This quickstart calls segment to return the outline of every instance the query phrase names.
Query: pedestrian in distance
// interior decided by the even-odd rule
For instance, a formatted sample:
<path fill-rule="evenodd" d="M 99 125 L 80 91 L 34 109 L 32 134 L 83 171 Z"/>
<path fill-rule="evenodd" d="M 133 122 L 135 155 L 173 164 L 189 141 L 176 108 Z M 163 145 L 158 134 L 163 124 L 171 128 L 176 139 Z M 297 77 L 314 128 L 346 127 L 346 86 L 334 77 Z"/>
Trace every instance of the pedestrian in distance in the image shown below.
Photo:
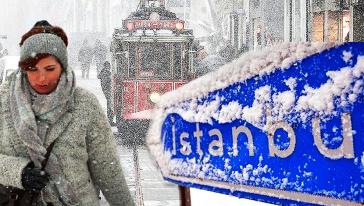
<path fill-rule="evenodd" d="M 103 65 L 103 67 L 98 75 L 98 77 L 100 80 L 102 90 L 107 101 L 107 115 L 110 125 L 113 125 L 113 113 L 111 101 L 112 101 L 111 81 L 111 65 L 109 61 L 105 61 Z"/>
<path fill-rule="evenodd" d="M 5 65 L 5 61 L 3 57 L 7 56 L 8 54 L 8 53 L 7 49 L 3 49 L 3 47 L 0 41 L 0 83 L 2 83 L 3 76 L 5 72 L 4 73 Z"/>
<path fill-rule="evenodd" d="M 86 38 L 83 42 L 82 46 L 79 51 L 78 56 L 78 61 L 80 62 L 82 74 L 82 78 L 86 78 L 89 79 L 89 75 L 90 67 L 92 62 L 93 54 L 92 48 L 89 46 L 88 41 Z"/>
<path fill-rule="evenodd" d="M 93 49 L 93 54 L 95 59 L 97 74 L 98 75 L 102 69 L 105 61 L 106 61 L 107 47 L 104 45 L 102 43 L 99 39 L 96 39 L 94 48 Z"/>
<path fill-rule="evenodd" d="M 8 51 L 5 47 L 4 49 L 2 45 L 0 41 L 0 58 L 1 58 L 8 55 Z"/>
<path fill-rule="evenodd" d="M 3 54 L 3 46 L 1 42 L 0 43 L 0 58 L 6 55 Z"/>
<path fill-rule="evenodd" d="M 67 48 L 68 42 L 65 32 L 59 27 L 53 26 L 44 20 L 38 22 L 26 33 L 22 37 L 20 44 L 20 53 L 19 70 L 11 75 L 8 80 L 0 86 L 0 206 L 16 205 L 39 206 L 99 206 L 99 194 L 101 190 L 110 205 L 134 205 L 123 174 L 117 152 L 117 146 L 107 119 L 96 97 L 86 90 L 76 86 L 74 73 L 68 64 Z"/>

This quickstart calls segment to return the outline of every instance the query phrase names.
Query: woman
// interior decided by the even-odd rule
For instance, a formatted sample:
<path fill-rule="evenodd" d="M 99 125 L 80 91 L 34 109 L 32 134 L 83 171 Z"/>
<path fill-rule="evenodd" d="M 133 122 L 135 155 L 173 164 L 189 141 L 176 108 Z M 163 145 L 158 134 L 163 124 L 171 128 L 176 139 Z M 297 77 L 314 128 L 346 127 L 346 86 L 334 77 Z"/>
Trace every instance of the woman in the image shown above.
<path fill-rule="evenodd" d="M 0 199 L 5 200 L 3 204 L 9 205 L 13 202 L 32 201 L 32 204 L 26 203 L 26 205 L 83 205 L 88 206 L 99 205 L 99 190 L 103 193 L 110 205 L 134 205 L 124 178 L 117 154 L 117 147 L 108 121 L 95 96 L 85 90 L 75 86 L 75 79 L 74 74 L 68 65 L 67 50 L 67 36 L 61 28 L 52 26 L 46 21 L 41 21 L 36 23 L 30 31 L 23 35 L 20 45 L 20 54 L 19 71 L 11 75 L 8 81 L 1 85 L 0 90 L 0 194 Z"/>

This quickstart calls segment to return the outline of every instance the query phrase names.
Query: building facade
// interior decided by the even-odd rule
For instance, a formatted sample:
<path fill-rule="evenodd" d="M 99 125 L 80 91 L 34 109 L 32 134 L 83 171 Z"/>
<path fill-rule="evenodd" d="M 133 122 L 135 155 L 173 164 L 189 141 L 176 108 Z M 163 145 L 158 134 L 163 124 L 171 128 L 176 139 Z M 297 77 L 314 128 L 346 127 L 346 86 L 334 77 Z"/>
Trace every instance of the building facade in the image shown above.
<path fill-rule="evenodd" d="M 308 40 L 313 41 L 333 41 L 337 42 L 352 41 L 364 41 L 363 37 L 360 31 L 363 29 L 363 2 L 356 1 L 350 0 L 327 0 L 323 1 L 313 0 L 308 9 L 310 11 L 308 17 L 308 27 L 310 32 L 308 36 Z"/>
<path fill-rule="evenodd" d="M 251 0 L 248 7 L 249 11 L 248 24 L 247 23 L 248 28 L 247 41 L 250 49 L 254 49 L 270 45 L 276 42 L 282 41 L 284 38 L 284 33 L 285 23 L 284 19 L 285 17 L 284 13 L 285 9 L 284 4 L 277 4 L 277 1 L 273 0 Z"/>
<path fill-rule="evenodd" d="M 243 0 L 241 1 L 235 0 L 236 5 L 231 8 L 225 8 L 224 13 L 231 13 L 229 28 L 229 38 L 238 49 L 246 46 L 251 50 L 271 45 L 277 42 L 300 42 L 304 41 L 323 42 L 364 41 L 364 0 L 284 0 L 280 1 L 272 0 Z M 220 4 L 224 4 L 223 0 Z"/>

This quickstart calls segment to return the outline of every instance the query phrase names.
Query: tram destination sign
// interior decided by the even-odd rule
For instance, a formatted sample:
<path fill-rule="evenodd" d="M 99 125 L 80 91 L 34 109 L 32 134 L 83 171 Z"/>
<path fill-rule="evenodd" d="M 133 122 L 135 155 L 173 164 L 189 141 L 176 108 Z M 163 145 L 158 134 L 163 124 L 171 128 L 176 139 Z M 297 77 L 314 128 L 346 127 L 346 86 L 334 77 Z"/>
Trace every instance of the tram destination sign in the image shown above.
<path fill-rule="evenodd" d="M 176 29 L 176 25 L 179 24 L 183 25 L 184 23 L 184 21 L 176 19 L 177 20 L 125 20 L 124 24 L 126 28 L 130 29 L 128 30 L 143 29 L 163 29 L 174 30 Z"/>
<path fill-rule="evenodd" d="M 197 188 L 260 201 L 283 205 L 293 204 L 362 205 L 364 201 L 364 42 L 356 42 L 338 45 L 326 44 L 294 43 L 278 45 L 258 52 L 250 53 L 219 69 L 187 84 L 176 91 L 165 94 L 155 109 L 152 122 L 147 137 L 147 144 L 158 164 L 165 179 L 180 185 Z"/>

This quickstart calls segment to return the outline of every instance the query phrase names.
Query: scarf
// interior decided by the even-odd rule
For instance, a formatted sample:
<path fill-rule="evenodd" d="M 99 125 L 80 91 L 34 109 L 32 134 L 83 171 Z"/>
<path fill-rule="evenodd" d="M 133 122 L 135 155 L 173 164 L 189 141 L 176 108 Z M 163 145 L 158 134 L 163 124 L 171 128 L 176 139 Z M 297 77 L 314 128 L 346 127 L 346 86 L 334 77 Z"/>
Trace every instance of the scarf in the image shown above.
<path fill-rule="evenodd" d="M 47 151 L 43 144 L 48 128 L 58 121 L 66 112 L 74 109 L 74 100 L 75 80 L 73 71 L 68 67 L 61 75 L 57 88 L 51 93 L 47 95 L 37 94 L 30 86 L 25 73 L 19 71 L 12 78 L 10 84 L 10 107 L 12 118 L 16 131 L 23 143 L 27 148 L 27 152 L 35 167 L 42 168 L 42 163 L 45 159 L 45 155 Z M 47 164 L 46 170 L 49 174 L 52 189 L 46 188 L 46 192 L 41 192 L 41 199 L 43 199 L 43 195 L 56 197 L 60 197 L 64 205 L 72 205 L 76 197 L 70 186 L 70 184 L 61 172 L 62 171 L 60 161 L 56 155 L 50 153 Z M 43 194 L 51 191 L 59 194 Z"/>

